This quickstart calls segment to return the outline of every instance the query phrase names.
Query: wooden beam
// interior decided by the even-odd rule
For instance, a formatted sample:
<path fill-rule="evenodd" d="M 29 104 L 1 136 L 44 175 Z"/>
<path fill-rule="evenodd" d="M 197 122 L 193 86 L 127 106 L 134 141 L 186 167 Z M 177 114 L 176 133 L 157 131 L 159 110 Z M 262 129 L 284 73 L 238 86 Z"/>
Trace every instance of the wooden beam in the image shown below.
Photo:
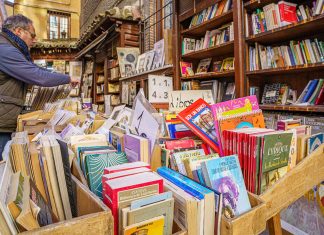
<path fill-rule="evenodd" d="M 245 54 L 245 50 L 244 52 L 245 44 L 244 28 L 243 11 L 243 1 L 233 1 L 233 11 L 234 31 L 234 35 L 235 41 L 234 41 L 235 73 L 235 84 L 236 98 L 245 96 L 246 95 L 246 89 L 245 68 L 245 60 L 244 62 Z"/>
<path fill-rule="evenodd" d="M 181 47 L 180 27 L 179 20 L 179 5 L 178 1 L 173 1 L 172 5 L 173 9 L 173 23 L 172 32 L 173 52 L 173 82 L 174 90 L 179 90 L 181 89 L 180 70 L 179 61 L 180 63 Z"/>

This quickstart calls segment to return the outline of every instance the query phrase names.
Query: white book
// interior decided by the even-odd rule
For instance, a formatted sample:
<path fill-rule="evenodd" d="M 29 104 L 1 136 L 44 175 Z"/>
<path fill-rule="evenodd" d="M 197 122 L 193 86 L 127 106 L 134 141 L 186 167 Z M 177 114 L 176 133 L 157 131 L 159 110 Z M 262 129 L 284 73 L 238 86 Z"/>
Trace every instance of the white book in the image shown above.
<path fill-rule="evenodd" d="M 317 0 L 315 7 L 315 11 L 313 15 L 317 15 L 321 14 L 323 6 L 324 0 Z"/>
<path fill-rule="evenodd" d="M 299 9 L 301 13 L 303 20 L 306 20 L 307 19 L 307 15 L 305 10 L 304 5 L 299 5 Z"/>
<path fill-rule="evenodd" d="M 310 56 L 311 62 L 312 63 L 316 63 L 315 55 L 314 54 L 311 44 L 310 39 L 308 39 L 304 40 L 304 41 Z"/>

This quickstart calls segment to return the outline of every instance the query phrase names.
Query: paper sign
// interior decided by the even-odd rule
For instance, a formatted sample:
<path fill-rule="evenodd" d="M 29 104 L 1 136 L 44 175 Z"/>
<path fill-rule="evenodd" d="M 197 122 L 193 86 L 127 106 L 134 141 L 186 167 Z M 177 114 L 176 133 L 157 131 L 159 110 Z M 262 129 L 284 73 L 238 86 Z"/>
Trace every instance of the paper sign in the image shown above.
<path fill-rule="evenodd" d="M 141 102 L 140 100 L 137 100 L 135 107 L 133 118 L 132 117 L 131 129 L 135 130 L 137 135 L 147 138 L 150 140 L 151 151 L 152 153 L 156 139 L 158 135 L 159 128 L 159 124 L 153 116 L 145 107 Z"/>
<path fill-rule="evenodd" d="M 185 90 L 181 91 L 172 91 L 170 92 L 169 103 L 169 110 L 173 112 L 179 112 L 183 110 L 200 98 L 204 99 L 208 104 L 214 104 L 214 101 L 211 90 Z"/>
<path fill-rule="evenodd" d="M 167 103 L 169 99 L 169 95 L 170 93 L 173 89 L 173 81 L 172 77 L 162 76 L 153 75 L 149 75 L 148 78 L 148 99 L 150 103 Z"/>

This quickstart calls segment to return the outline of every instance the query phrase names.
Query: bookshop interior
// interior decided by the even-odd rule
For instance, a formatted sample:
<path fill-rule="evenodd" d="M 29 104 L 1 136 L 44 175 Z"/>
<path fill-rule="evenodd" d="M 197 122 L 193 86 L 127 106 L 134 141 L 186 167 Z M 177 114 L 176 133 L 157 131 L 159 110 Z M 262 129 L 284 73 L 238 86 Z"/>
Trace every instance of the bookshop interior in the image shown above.
<path fill-rule="evenodd" d="M 47 0 L 0 0 L 0 235 L 18 234 L 171 235 L 284 235 L 324 235 L 324 0 Z"/>

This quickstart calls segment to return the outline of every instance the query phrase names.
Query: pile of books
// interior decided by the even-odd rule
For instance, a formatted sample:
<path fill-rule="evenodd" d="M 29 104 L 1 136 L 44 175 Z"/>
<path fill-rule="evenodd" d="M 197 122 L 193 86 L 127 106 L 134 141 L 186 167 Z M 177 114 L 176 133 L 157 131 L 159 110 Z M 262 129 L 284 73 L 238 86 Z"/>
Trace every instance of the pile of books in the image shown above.
<path fill-rule="evenodd" d="M 235 40 L 234 39 L 234 33 L 233 22 L 232 22 L 210 31 L 206 31 L 205 36 L 200 39 L 187 38 L 183 38 L 182 45 L 182 55 L 184 55 L 188 53 L 205 49 L 220 45 L 227 42 Z"/>
<path fill-rule="evenodd" d="M 319 40 L 316 38 L 312 40 L 307 39 L 300 41 L 290 41 L 289 45 L 275 46 L 265 46 L 255 43 L 255 46 L 249 46 L 249 53 L 248 57 L 250 71 L 253 71 L 263 69 L 280 68 L 280 67 L 301 65 L 317 63 L 324 62 L 324 42 Z"/>
<path fill-rule="evenodd" d="M 211 6 L 199 13 L 192 17 L 189 27 L 190 28 L 197 26 L 207 21 L 212 19 L 217 16 L 221 15 L 231 10 L 232 8 L 232 0 L 223 0 Z"/>

